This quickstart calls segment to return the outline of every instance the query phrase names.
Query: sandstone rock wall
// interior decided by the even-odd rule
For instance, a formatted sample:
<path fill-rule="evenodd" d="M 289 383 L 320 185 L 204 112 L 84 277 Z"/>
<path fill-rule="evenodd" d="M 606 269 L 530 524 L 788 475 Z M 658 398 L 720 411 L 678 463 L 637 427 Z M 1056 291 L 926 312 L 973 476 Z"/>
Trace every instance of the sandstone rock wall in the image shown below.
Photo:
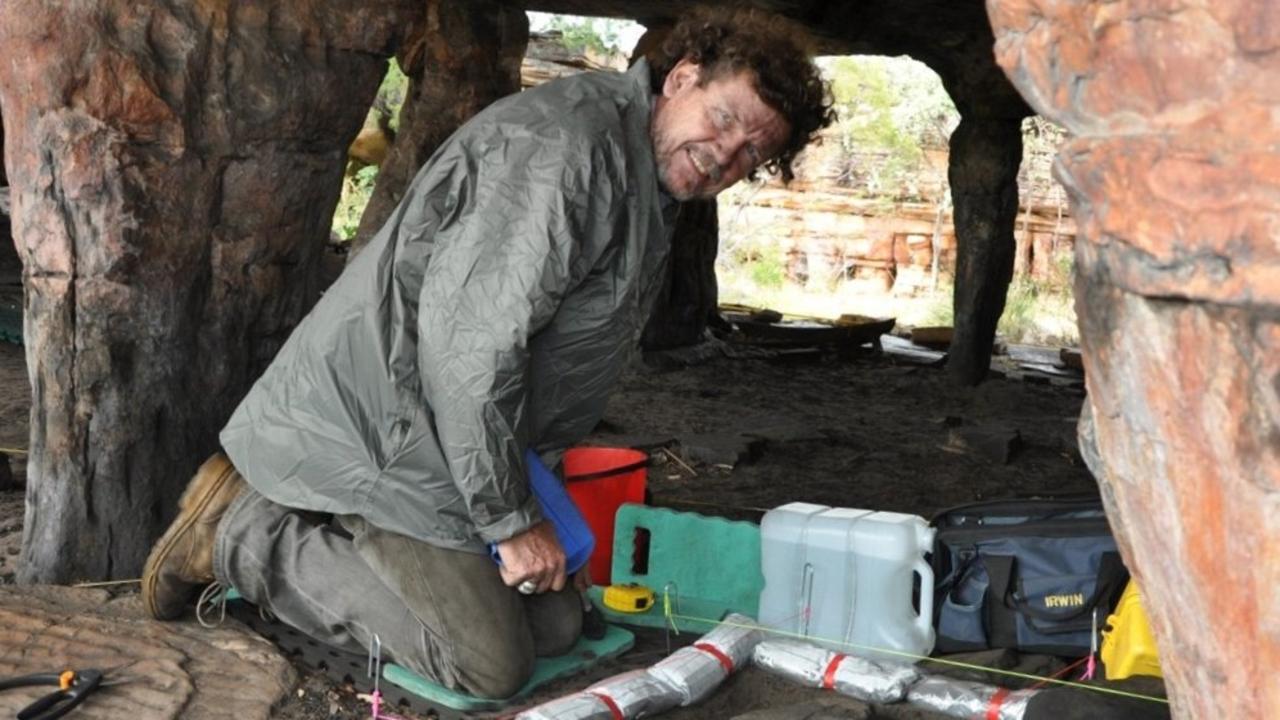
<path fill-rule="evenodd" d="M 68 3 L 10 0 L 0 4 L 0 88 L 12 188 L 13 234 L 25 267 L 27 343 L 34 402 L 22 579 L 51 581 L 137 576 L 151 541 L 169 520 L 189 474 L 216 445 L 216 433 L 244 392 L 317 296 L 316 269 L 338 194 L 346 147 L 358 129 L 402 29 L 413 16 L 415 3 L 309 0 L 191 3 L 153 0 Z"/>
<path fill-rule="evenodd" d="M 1151 615 L 1177 718 L 1280 718 L 1280 489 L 1280 121 L 1280 5 L 1266 0 L 1237 0 L 1191 5 L 1169 1 L 1086 3 L 1064 0 L 988 0 L 999 62 L 1033 106 L 1077 135 L 1059 154 L 1058 176 L 1070 193 L 1079 228 L 1076 292 L 1090 395 L 1081 439 L 1105 493 L 1111 517 Z"/>
<path fill-rule="evenodd" d="M 950 205 L 919 202 L 892 203 L 860 197 L 826 182 L 794 182 L 787 188 L 769 186 L 720 201 L 726 221 L 721 225 L 721 242 L 774 242 L 797 265 L 815 270 L 798 276 L 788 273 L 789 280 L 803 284 L 810 278 L 826 284 L 836 279 L 866 280 L 869 291 L 913 294 L 930 288 L 936 232 L 940 275 L 954 275 L 957 244 Z M 1056 206 L 1026 205 L 1019 210 L 1015 226 L 1014 276 L 1046 280 L 1058 277 L 1063 263 L 1072 261 L 1076 227 L 1070 215 L 1060 215 Z"/>

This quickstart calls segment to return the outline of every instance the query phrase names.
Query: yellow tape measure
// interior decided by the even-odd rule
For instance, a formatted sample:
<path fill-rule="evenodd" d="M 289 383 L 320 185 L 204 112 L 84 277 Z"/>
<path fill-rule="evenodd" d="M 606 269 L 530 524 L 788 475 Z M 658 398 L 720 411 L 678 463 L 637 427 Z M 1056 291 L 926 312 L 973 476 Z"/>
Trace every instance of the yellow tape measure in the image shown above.
<path fill-rule="evenodd" d="M 606 607 L 617 612 L 628 613 L 641 613 L 647 611 L 655 604 L 655 593 L 650 589 L 641 585 L 628 583 L 612 585 L 605 588 L 603 595 L 603 601 Z"/>

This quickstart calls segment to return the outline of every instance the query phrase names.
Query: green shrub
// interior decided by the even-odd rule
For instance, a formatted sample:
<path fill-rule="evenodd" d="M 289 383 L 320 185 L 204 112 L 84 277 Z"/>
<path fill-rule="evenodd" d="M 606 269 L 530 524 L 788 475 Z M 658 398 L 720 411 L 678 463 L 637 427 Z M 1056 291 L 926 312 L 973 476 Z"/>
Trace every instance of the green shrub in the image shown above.
<path fill-rule="evenodd" d="M 951 131 L 958 122 L 959 115 L 936 74 L 920 63 L 902 58 L 841 57 L 822 60 L 824 72 L 831 82 L 833 95 L 839 115 L 834 131 L 841 151 L 839 183 L 875 197 L 882 197 L 890 201 L 900 197 L 913 197 L 921 194 L 920 181 L 932 172 L 925 161 L 924 149 L 945 147 Z"/>
<path fill-rule="evenodd" d="M 1070 287 L 1062 278 L 1063 268 L 1059 268 L 1046 280 L 1017 279 L 1010 285 L 1006 300 L 1006 305 L 998 326 L 998 331 L 1008 342 L 1050 345 L 1073 345 L 1078 343 L 1078 332 Z M 1069 278 L 1070 262 L 1065 264 L 1065 272 Z"/>
<path fill-rule="evenodd" d="M 758 256 L 756 260 L 749 265 L 751 279 L 758 286 L 762 288 L 778 289 L 782 287 L 786 279 L 784 265 L 779 255 L 775 252 Z"/>
<path fill-rule="evenodd" d="M 954 326 L 954 289 L 949 286 L 940 285 L 938 289 L 929 294 L 926 299 L 927 305 L 921 317 L 920 326 Z"/>
<path fill-rule="evenodd" d="M 350 241 L 355 235 L 362 215 L 372 193 L 379 168 L 375 166 L 366 166 L 344 176 L 342 193 L 334 213 L 331 229 L 333 234 L 342 241 Z"/>
<path fill-rule="evenodd" d="M 1014 342 L 1023 342 L 1035 335 L 1037 315 L 1039 311 L 1040 288 L 1036 282 L 1016 278 L 1009 286 L 1004 310 L 998 325 L 998 332 L 1008 340 Z"/>
<path fill-rule="evenodd" d="M 388 69 L 381 83 L 374 102 L 366 121 L 366 127 L 372 122 L 376 123 L 376 115 L 381 114 L 386 116 L 393 131 L 399 131 L 399 117 L 408 89 L 408 78 L 393 57 L 388 64 Z"/>

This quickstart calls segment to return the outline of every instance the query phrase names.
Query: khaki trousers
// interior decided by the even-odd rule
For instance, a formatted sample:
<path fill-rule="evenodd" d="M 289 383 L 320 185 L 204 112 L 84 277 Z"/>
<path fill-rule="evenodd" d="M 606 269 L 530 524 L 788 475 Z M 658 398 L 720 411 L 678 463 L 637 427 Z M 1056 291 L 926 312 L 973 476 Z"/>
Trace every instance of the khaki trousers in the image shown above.
<path fill-rule="evenodd" d="M 516 692 L 531 676 L 535 657 L 561 654 L 574 645 L 582 629 L 581 597 L 571 586 L 562 591 L 525 597 L 502 582 L 496 564 L 487 556 L 443 548 L 376 528 L 355 516 L 340 517 L 336 528 L 328 517 L 277 505 L 249 487 L 233 501 L 216 532 L 213 572 L 219 581 L 238 590 L 247 600 L 270 610 L 281 620 L 321 642 L 364 655 L 376 634 L 388 659 L 448 688 L 487 698 L 504 698 Z"/>

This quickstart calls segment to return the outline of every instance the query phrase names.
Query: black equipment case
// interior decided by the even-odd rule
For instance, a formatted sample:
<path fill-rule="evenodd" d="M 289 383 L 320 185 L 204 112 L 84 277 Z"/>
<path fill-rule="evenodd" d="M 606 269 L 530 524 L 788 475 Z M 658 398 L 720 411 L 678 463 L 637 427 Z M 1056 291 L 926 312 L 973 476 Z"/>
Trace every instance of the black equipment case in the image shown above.
<path fill-rule="evenodd" d="M 931 520 L 937 531 L 934 549 L 936 651 L 942 653 L 1001 648 L 1068 656 L 1084 656 L 1090 652 L 1094 629 L 1103 627 L 1128 578 L 1098 496 L 1014 499 L 978 502 L 944 510 Z"/>

